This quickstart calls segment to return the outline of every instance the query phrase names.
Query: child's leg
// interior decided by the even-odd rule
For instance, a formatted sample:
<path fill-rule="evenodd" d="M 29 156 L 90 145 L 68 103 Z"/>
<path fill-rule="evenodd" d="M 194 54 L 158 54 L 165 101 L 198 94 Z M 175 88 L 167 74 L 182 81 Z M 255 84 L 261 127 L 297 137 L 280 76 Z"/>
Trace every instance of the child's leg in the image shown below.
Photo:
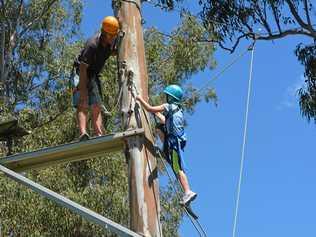
<path fill-rule="evenodd" d="M 181 203 L 185 205 L 190 202 L 194 200 L 197 196 L 197 194 L 193 192 L 190 188 L 187 176 L 186 175 L 182 168 L 182 162 L 181 158 L 180 150 L 172 150 L 172 167 L 174 172 L 179 180 L 185 194 L 184 195 L 182 198 Z"/>
<path fill-rule="evenodd" d="M 179 180 L 184 192 L 187 193 L 191 192 L 190 191 L 190 188 L 188 180 L 186 175 L 184 172 L 182 167 L 183 167 L 180 154 L 176 150 L 172 150 L 172 168 L 175 174 Z"/>
<path fill-rule="evenodd" d="M 185 193 L 189 193 L 191 191 L 187 177 L 183 171 L 181 169 L 178 174 L 178 178 L 183 189 Z"/>

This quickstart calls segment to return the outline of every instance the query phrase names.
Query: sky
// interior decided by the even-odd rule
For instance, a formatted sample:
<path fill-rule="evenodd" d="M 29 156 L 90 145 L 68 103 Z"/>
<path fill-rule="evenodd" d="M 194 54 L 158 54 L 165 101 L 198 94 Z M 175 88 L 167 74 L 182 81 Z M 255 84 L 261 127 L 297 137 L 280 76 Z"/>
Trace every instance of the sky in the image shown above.
<path fill-rule="evenodd" d="M 314 151 L 315 131 L 315 124 L 307 122 L 300 114 L 296 92 L 304 80 L 304 71 L 293 52 L 298 42 L 309 42 L 308 38 L 294 37 L 270 42 L 258 42 L 255 48 L 253 70 L 253 80 L 249 114 L 247 139 L 245 153 L 244 170 L 241 191 L 236 237 L 279 237 L 316 236 L 316 194 L 314 182 L 316 178 L 316 163 Z M 193 205 L 194 210 L 198 213 L 200 221 L 209 236 L 226 237 L 232 236 L 233 222 L 240 164 L 250 64 L 250 53 L 242 58 L 213 83 L 219 98 L 218 107 L 204 102 L 199 103 L 193 115 L 186 115 L 188 126 L 186 130 L 189 139 L 185 154 L 185 160 L 192 189 L 199 194 Z M 111 1 L 86 1 L 83 14 L 82 31 L 87 38 L 97 30 L 103 17 L 112 14 Z M 143 15 L 146 22 L 145 27 L 154 26 L 168 34 L 179 22 L 178 13 L 166 13 L 145 3 L 143 7 Z M 215 52 L 217 68 L 211 71 L 207 70 L 191 77 L 194 85 L 201 86 L 212 78 L 219 71 L 245 49 L 250 42 L 242 42 L 233 56 L 220 49 Z M 199 235 L 185 216 L 180 229 L 180 235 L 184 237 L 194 237 Z M 198 8 L 187 1 L 187 6 L 194 10 Z M 163 183 L 164 177 L 160 177 Z"/>

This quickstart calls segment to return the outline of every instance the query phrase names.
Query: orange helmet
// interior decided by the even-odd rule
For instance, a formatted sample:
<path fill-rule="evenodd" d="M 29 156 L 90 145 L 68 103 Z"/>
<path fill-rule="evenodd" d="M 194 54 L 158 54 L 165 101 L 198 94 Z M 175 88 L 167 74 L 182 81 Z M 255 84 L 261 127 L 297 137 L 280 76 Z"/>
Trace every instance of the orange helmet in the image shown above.
<path fill-rule="evenodd" d="M 116 17 L 110 16 L 108 16 L 104 18 L 102 22 L 101 31 L 104 32 L 115 35 L 117 35 L 119 30 L 119 23 Z"/>

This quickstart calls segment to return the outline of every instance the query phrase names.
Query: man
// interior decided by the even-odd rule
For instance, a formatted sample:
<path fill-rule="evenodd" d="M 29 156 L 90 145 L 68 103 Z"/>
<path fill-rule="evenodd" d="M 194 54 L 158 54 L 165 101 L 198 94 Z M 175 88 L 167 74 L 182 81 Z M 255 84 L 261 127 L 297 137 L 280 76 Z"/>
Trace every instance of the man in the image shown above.
<path fill-rule="evenodd" d="M 119 22 L 114 16 L 108 16 L 103 19 L 100 33 L 98 33 L 89 39 L 80 53 L 74 64 L 76 69 L 77 74 L 79 74 L 79 82 L 73 96 L 73 103 L 77 110 L 77 116 L 80 135 L 79 140 L 86 140 L 90 138 L 87 132 L 87 124 L 88 108 L 92 108 L 92 118 L 95 135 L 100 137 L 103 133 L 102 118 L 101 112 L 104 107 L 102 101 L 101 85 L 99 75 L 106 61 L 110 56 L 115 54 L 115 43 L 119 30 Z"/>

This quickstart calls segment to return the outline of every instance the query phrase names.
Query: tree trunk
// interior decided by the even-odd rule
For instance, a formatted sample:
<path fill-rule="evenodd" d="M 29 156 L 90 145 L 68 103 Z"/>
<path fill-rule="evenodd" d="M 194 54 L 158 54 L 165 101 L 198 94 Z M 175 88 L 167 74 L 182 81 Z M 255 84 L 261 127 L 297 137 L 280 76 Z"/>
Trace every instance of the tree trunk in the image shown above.
<path fill-rule="evenodd" d="M 141 4 L 140 0 L 134 0 L 132 1 L 121 1 L 120 9 L 117 9 L 117 15 L 121 25 L 121 29 L 125 34 L 120 45 L 118 57 L 120 71 L 119 76 L 122 89 L 121 108 L 123 125 L 126 130 L 130 129 L 143 127 L 145 130 L 145 136 L 132 137 L 127 140 L 127 150 L 126 154 L 128 162 L 129 180 L 130 208 L 130 228 L 134 231 L 142 235 L 155 237 L 162 236 L 161 230 L 160 219 L 159 188 L 157 176 L 157 166 L 153 150 L 153 138 L 150 131 L 150 126 L 148 117 L 135 101 L 132 92 L 134 86 L 146 100 L 148 97 L 148 82 L 145 58 L 144 44 L 140 10 Z"/>

